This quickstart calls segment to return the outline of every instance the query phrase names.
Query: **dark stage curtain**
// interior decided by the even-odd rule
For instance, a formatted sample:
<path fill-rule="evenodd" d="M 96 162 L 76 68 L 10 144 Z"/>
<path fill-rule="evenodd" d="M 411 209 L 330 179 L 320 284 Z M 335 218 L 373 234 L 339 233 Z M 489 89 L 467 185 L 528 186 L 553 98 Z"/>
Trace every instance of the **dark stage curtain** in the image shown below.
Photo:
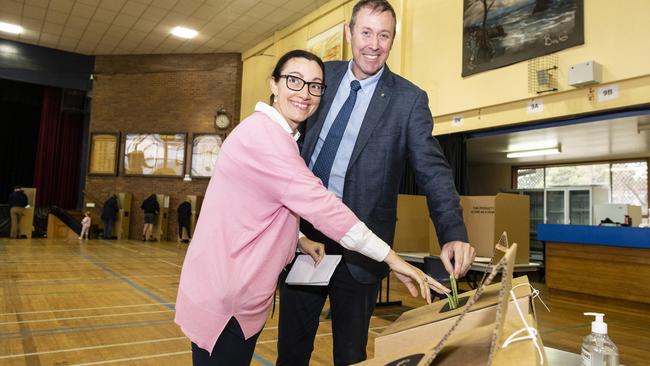
<path fill-rule="evenodd" d="M 456 189 L 460 195 L 465 195 L 468 191 L 467 166 L 467 152 L 465 138 L 464 134 L 458 134 L 439 136 L 436 137 L 446 158 L 449 163 L 454 179 Z M 424 193 L 417 185 L 414 172 L 407 161 L 406 165 L 401 183 L 399 192 L 402 194 L 423 195 Z"/>
<path fill-rule="evenodd" d="M 43 87 L 32 84 L 0 79 L 0 124 L 1 128 L 0 137 L 0 203 L 6 203 L 9 195 L 15 186 L 31 187 L 33 183 L 34 164 L 36 157 L 40 115 L 40 109 Z"/>
<path fill-rule="evenodd" d="M 50 206 L 55 205 L 67 209 L 76 208 L 78 190 L 79 166 L 82 138 L 83 115 L 77 113 L 61 112 L 62 90 L 58 88 L 46 87 L 43 94 L 39 138 L 39 143 L 34 173 L 34 185 L 37 189 L 36 205 L 41 206 Z"/>

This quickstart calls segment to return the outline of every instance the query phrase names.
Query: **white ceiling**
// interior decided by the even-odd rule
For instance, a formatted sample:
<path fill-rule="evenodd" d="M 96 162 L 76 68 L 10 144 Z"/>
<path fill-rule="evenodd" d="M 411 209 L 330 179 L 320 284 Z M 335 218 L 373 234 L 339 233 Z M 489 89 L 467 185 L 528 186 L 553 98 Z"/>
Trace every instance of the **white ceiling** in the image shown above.
<path fill-rule="evenodd" d="M 650 156 L 650 131 L 637 131 L 637 122 L 650 125 L 650 116 L 641 116 L 606 120 L 556 127 L 516 132 L 485 137 L 473 138 L 467 141 L 468 160 L 471 165 L 478 164 L 503 164 L 518 165 L 543 163 L 541 164 L 556 163 L 566 161 L 583 161 L 606 160 L 645 157 Z M 561 144 L 561 154 L 542 156 L 510 159 L 506 158 L 506 153 L 515 145 L 538 143 L 543 141 L 556 142 Z"/>
<path fill-rule="evenodd" d="M 88 55 L 129 54 L 208 53 L 243 52 L 272 35 L 274 31 L 284 28 L 330 0 L 22 0 L 0 0 L 0 21 L 19 25 L 26 29 L 22 35 L 13 35 L 0 32 L 1 38 Z M 197 30 L 200 35 L 188 41 L 168 34 L 174 26 L 183 26 Z"/>

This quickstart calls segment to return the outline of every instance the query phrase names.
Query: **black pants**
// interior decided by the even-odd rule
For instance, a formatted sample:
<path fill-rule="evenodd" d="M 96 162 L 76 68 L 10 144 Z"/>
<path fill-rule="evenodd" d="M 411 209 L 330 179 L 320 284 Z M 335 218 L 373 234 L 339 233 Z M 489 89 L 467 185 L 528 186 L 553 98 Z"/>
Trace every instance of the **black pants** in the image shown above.
<path fill-rule="evenodd" d="M 191 239 L 190 220 L 178 220 L 178 235 L 179 239 L 182 239 L 182 229 L 185 228 L 186 230 L 188 240 L 189 239 Z"/>
<path fill-rule="evenodd" d="M 360 362 L 367 358 L 366 351 L 370 318 L 375 308 L 378 289 L 378 284 L 361 284 L 354 279 L 349 272 L 346 264 L 342 262 L 335 272 L 328 287 L 287 285 L 281 277 L 280 292 L 280 310 L 277 366 L 308 366 L 319 322 L 319 317 L 328 294 L 330 302 L 330 312 L 332 323 L 334 365 L 348 365 Z"/>
<path fill-rule="evenodd" d="M 103 234 L 103 238 L 104 240 L 109 239 L 112 237 L 112 232 L 114 221 L 113 219 L 103 219 L 104 229 Z"/>
<path fill-rule="evenodd" d="M 246 366 L 250 365 L 259 333 L 246 340 L 239 324 L 236 319 L 232 317 L 220 335 L 213 349 L 211 354 L 207 351 L 192 343 L 192 356 L 193 366 Z"/>

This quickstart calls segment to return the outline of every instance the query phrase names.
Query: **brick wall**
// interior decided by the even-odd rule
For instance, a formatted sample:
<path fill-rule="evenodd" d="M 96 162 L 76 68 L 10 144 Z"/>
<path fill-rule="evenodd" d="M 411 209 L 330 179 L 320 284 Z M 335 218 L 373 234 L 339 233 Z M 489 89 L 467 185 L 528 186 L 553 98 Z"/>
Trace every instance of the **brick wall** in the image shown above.
<path fill-rule="evenodd" d="M 155 55 L 97 56 L 95 61 L 92 107 L 90 126 L 91 132 L 101 132 L 118 131 L 122 133 L 119 160 L 119 172 L 118 177 L 86 176 L 85 201 L 102 203 L 113 192 L 133 192 L 132 214 L 130 226 L 130 239 L 140 239 L 143 225 L 143 214 L 139 207 L 142 201 L 151 193 L 168 194 L 170 198 L 170 213 L 167 240 L 175 240 L 177 233 L 176 207 L 189 194 L 204 195 L 208 179 L 195 179 L 188 183 L 179 178 L 125 177 L 123 173 L 124 134 L 128 132 L 155 133 L 183 132 L 187 134 L 185 173 L 189 173 L 192 133 L 215 133 L 214 118 L 217 108 L 222 104 L 231 117 L 231 129 L 237 124 L 240 110 L 242 67 L 240 54 L 191 54 L 187 55 Z M 99 221 L 100 211 L 96 210 L 93 215 Z"/>

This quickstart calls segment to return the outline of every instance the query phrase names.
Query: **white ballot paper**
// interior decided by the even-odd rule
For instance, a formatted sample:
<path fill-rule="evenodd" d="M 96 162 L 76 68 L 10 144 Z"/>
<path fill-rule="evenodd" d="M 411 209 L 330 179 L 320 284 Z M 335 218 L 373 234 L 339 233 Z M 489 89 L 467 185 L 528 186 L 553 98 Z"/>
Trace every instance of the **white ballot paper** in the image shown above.
<path fill-rule="evenodd" d="M 327 286 L 332 275 L 341 259 L 341 255 L 326 255 L 317 266 L 314 266 L 314 260 L 308 255 L 299 255 L 293 265 L 286 279 L 286 283 L 292 285 L 302 285 Z"/>

